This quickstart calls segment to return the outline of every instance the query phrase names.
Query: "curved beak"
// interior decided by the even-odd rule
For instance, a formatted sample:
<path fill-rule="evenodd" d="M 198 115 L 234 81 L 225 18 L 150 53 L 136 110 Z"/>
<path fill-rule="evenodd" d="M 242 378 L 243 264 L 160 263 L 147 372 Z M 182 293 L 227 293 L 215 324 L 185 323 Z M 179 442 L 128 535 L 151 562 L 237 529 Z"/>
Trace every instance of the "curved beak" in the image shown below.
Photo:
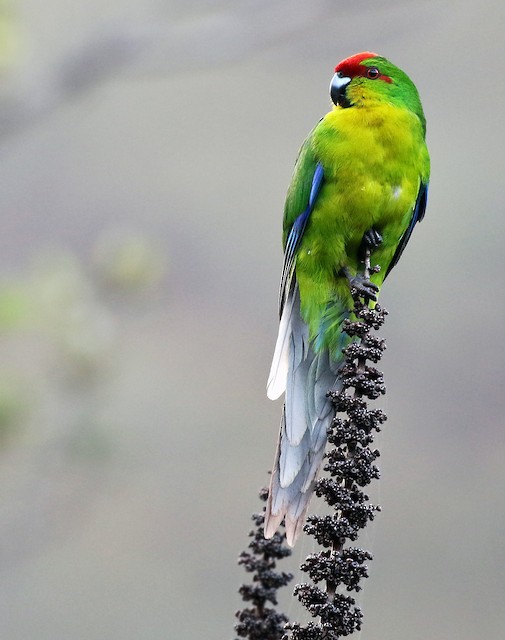
<path fill-rule="evenodd" d="M 348 85 L 351 81 L 351 77 L 343 76 L 337 72 L 333 78 L 330 84 L 330 95 L 333 103 L 342 107 L 349 107 L 351 104 L 347 98 L 346 93 L 346 89 Z"/>

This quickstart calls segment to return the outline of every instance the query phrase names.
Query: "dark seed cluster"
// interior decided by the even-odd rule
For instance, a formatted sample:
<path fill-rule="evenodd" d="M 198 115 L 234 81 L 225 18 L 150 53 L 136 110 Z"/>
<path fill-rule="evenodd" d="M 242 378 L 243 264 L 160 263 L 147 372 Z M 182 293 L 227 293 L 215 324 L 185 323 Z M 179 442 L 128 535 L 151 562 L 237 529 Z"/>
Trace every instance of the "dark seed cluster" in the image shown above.
<path fill-rule="evenodd" d="M 281 587 L 286 586 L 292 579 L 292 574 L 276 571 L 276 561 L 292 554 L 291 550 L 285 543 L 285 534 L 277 532 L 269 541 L 264 538 L 264 508 L 262 513 L 252 515 L 255 527 L 249 534 L 251 541 L 248 546 L 249 551 L 242 551 L 237 562 L 242 565 L 248 573 L 252 573 L 252 584 L 244 584 L 240 587 L 239 592 L 245 602 L 250 602 L 252 606 L 239 611 L 235 614 L 239 621 L 235 626 L 235 631 L 240 638 L 249 638 L 249 640 L 280 640 L 284 633 L 284 628 L 289 619 L 284 615 L 266 604 L 277 605 L 277 590 Z M 263 488 L 260 492 L 260 498 L 265 502 L 268 496 L 268 490 Z"/>
<path fill-rule="evenodd" d="M 339 552 L 335 551 L 327 551 L 309 555 L 301 566 L 301 569 L 306 572 L 314 583 L 318 583 L 324 581 L 335 584 L 339 581 L 346 586 L 347 591 L 359 591 L 362 589 L 358 582 L 363 578 L 368 577 L 367 567 L 364 562 L 373 558 L 369 553 L 360 548 L 350 547 Z"/>
<path fill-rule="evenodd" d="M 254 515 L 255 530 L 251 531 L 249 549 L 240 555 L 239 561 L 253 577 L 253 583 L 240 587 L 241 598 L 252 605 L 236 613 L 239 622 L 235 627 L 238 637 L 253 640 L 336 640 L 361 629 L 363 615 L 354 597 L 346 593 L 361 591 L 361 580 L 368 577 L 367 562 L 373 559 L 369 552 L 357 547 L 345 545 L 356 540 L 360 532 L 381 508 L 369 503 L 369 496 L 362 490 L 380 475 L 375 463 L 380 452 L 372 447 L 375 435 L 387 418 L 380 409 L 370 409 L 367 403 L 385 393 L 383 375 L 375 367 L 386 347 L 383 341 L 371 333 L 381 327 L 387 313 L 378 304 L 371 308 L 356 290 L 351 290 L 354 301 L 354 319 L 344 323 L 344 330 L 354 341 L 344 350 L 345 362 L 341 370 L 342 392 L 329 392 L 336 415 L 328 431 L 328 441 L 331 445 L 323 468 L 327 475 L 317 482 L 315 492 L 334 509 L 331 515 L 309 517 L 304 528 L 323 548 L 319 553 L 309 555 L 300 567 L 313 582 L 295 585 L 294 594 L 316 620 L 303 626 L 296 622 L 289 624 L 286 615 L 276 612 L 277 589 L 288 584 L 293 575 L 275 571 L 276 561 L 291 554 L 291 550 L 285 545 L 285 534 L 277 532 L 271 540 L 265 540 L 263 535 L 264 513 Z M 366 277 L 377 269 L 369 269 L 369 256 L 365 271 Z M 259 496 L 266 501 L 268 491 L 263 489 Z"/>
<path fill-rule="evenodd" d="M 302 584 L 296 586 L 294 592 L 300 601 L 314 617 L 320 617 L 320 624 L 309 623 L 306 629 L 296 625 L 288 626 L 292 632 L 290 638 L 297 640 L 308 640 L 314 638 L 328 640 L 349 635 L 355 630 L 360 630 L 363 615 L 359 607 L 355 606 L 355 601 L 352 597 L 337 593 L 329 598 L 327 592 L 314 585 Z"/>
<path fill-rule="evenodd" d="M 341 370 L 342 392 L 329 394 L 337 414 L 328 432 L 328 440 L 332 447 L 327 453 L 324 468 L 328 475 L 317 482 L 316 491 L 333 509 L 332 515 L 308 517 L 304 530 L 324 548 L 321 552 L 309 556 L 301 567 L 315 584 L 302 583 L 296 586 L 294 593 L 313 617 L 319 617 L 319 622 L 311 622 L 304 627 L 298 624 L 288 625 L 289 635 L 284 635 L 284 640 L 331 640 L 345 636 L 361 629 L 363 615 L 354 598 L 340 591 L 361 591 L 360 581 L 368 576 L 367 562 L 372 559 L 371 553 L 356 547 L 343 547 L 347 542 L 356 540 L 361 529 L 374 518 L 380 507 L 369 503 L 369 498 L 363 490 L 373 480 L 379 478 L 379 470 L 375 464 L 380 452 L 371 446 L 386 417 L 380 409 L 368 409 L 367 401 L 375 399 L 386 392 L 382 374 L 373 365 L 379 361 L 386 343 L 370 333 L 383 324 L 387 312 L 378 305 L 371 309 L 355 293 L 354 298 L 354 313 L 357 320 L 345 322 L 344 331 L 355 340 L 344 350 L 345 363 Z"/>

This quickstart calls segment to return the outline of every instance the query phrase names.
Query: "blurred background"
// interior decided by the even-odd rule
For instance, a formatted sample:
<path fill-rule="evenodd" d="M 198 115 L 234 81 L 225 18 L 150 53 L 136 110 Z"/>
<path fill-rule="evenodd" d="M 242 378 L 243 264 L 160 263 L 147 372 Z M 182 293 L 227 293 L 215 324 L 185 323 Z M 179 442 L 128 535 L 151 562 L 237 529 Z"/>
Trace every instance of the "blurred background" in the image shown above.
<path fill-rule="evenodd" d="M 268 482 L 281 406 L 266 400 L 265 384 L 277 330 L 277 292 L 282 259 L 280 242 L 283 201 L 298 148 L 306 134 L 329 107 L 328 85 L 336 62 L 361 50 L 379 51 L 407 71 L 419 88 L 427 117 L 433 171 L 428 212 L 384 289 L 382 301 L 391 314 L 383 331 L 389 345 L 383 364 L 389 394 L 382 403 L 389 417 L 380 439 L 382 479 L 376 496 L 384 509 L 361 543 L 375 555 L 361 601 L 366 616 L 361 640 L 501 638 L 505 621 L 505 535 L 502 324 L 504 91 L 502 63 L 505 6 L 501 0 L 334 1 L 326 0 L 87 0 L 0 0 L 0 635 L 3 640 L 139 640 L 233 638 L 234 613 L 241 605 L 236 589 L 245 578 L 235 559 L 247 543 L 251 512 L 258 510 L 257 490 Z M 284 570 L 294 569 L 313 544 L 301 540 Z M 287 593 L 284 603 L 293 621 L 304 617 Z"/>

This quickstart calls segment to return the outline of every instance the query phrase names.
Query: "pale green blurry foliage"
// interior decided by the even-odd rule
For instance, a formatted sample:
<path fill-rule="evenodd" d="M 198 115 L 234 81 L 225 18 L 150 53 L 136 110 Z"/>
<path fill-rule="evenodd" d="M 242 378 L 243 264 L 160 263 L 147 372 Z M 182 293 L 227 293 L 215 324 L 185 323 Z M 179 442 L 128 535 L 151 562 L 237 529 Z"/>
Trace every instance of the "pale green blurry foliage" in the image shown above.
<path fill-rule="evenodd" d="M 147 238 L 137 235 L 130 235 L 106 234 L 96 245 L 94 253 L 94 261 L 98 271 L 106 285 L 120 290 L 133 292 L 156 286 L 166 269 L 165 257 Z"/>
<path fill-rule="evenodd" d="M 9 0 L 0 0 L 0 73 L 4 72 L 11 65 L 12 61 L 15 57 L 18 50 L 18 34 L 13 3 Z"/>
<path fill-rule="evenodd" d="M 57 360 L 58 368 L 63 367 L 68 374 L 82 376 L 98 374 L 100 369 L 104 364 L 114 339 L 114 327 L 110 312 L 97 295 L 96 286 L 77 257 L 70 254 L 57 254 L 37 262 L 26 284 L 26 291 L 31 307 L 28 322 L 48 344 Z"/>
<path fill-rule="evenodd" d="M 28 301 L 24 288 L 17 283 L 8 282 L 0 285 L 0 333 L 20 326 L 27 317 L 29 308 Z"/>
<path fill-rule="evenodd" d="M 150 292 L 163 274 L 159 268 L 151 278 L 146 277 L 151 244 L 148 239 L 124 235 L 115 245 L 122 262 L 129 260 L 129 248 L 139 242 L 143 248 L 145 261 L 133 260 L 143 277 L 138 277 L 134 267 L 129 268 L 129 278 L 137 283 L 134 292 L 125 279 L 124 284 L 116 278 L 113 288 L 90 258 L 97 253 L 93 247 L 82 257 L 59 248 L 37 255 L 25 270 L 0 282 L 0 531 L 5 563 L 14 563 L 40 551 L 49 541 L 57 540 L 75 525 L 101 494 L 113 474 L 122 446 L 117 434 L 122 433 L 123 417 L 111 409 L 111 400 L 122 394 L 121 355 L 125 345 L 117 337 L 130 311 L 143 312 L 151 301 L 141 282 L 149 282 Z M 110 254 L 107 264 L 115 271 L 115 254 Z"/>
<path fill-rule="evenodd" d="M 73 422 L 81 431 L 96 423 L 93 415 L 94 399 L 97 389 L 110 382 L 114 375 L 114 355 L 116 332 L 117 296 L 122 294 L 121 303 L 123 308 L 134 302 L 134 295 L 155 287 L 163 275 L 162 260 L 148 239 L 134 235 L 120 237 L 109 234 L 106 238 L 98 240 L 89 261 L 80 259 L 73 253 L 56 250 L 37 257 L 25 273 L 4 281 L 0 286 L 0 447 L 4 445 L 30 425 L 32 430 L 42 426 L 37 416 L 44 406 L 67 406 L 65 431 Z M 89 454 L 99 451 L 100 445 L 90 431 L 91 442 L 85 441 L 82 432 L 76 439 L 76 445 Z M 33 432 L 29 439 L 39 439 Z"/>
<path fill-rule="evenodd" d="M 4 446 L 12 434 L 21 426 L 26 414 L 26 406 L 25 397 L 23 393 L 23 386 L 21 382 L 4 376 L 0 377 L 0 447 Z"/>

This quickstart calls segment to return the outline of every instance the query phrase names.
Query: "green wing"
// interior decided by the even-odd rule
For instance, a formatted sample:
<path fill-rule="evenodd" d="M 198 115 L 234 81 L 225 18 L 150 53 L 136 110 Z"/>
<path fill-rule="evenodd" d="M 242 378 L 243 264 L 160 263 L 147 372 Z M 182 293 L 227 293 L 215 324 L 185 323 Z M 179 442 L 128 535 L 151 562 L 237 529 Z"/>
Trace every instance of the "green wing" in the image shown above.
<path fill-rule="evenodd" d="M 294 274 L 296 254 L 324 179 L 324 175 L 322 165 L 316 161 L 312 148 L 312 139 L 310 135 L 302 146 L 297 160 L 292 180 L 286 197 L 283 234 L 284 258 L 279 301 L 279 314 L 282 315 L 283 308 L 295 282 Z"/>
<path fill-rule="evenodd" d="M 394 255 L 387 269 L 385 278 L 397 263 L 411 236 L 414 228 L 417 222 L 421 222 L 424 216 L 426 208 L 428 193 L 428 181 L 424 182 L 421 182 L 413 212 L 409 225 L 407 229 L 401 238 Z"/>
<path fill-rule="evenodd" d="M 295 221 L 298 217 L 308 206 L 314 175 L 316 170 L 317 164 L 313 148 L 313 136 L 311 132 L 304 142 L 299 152 L 295 165 L 291 182 L 287 193 L 284 210 L 283 235 L 283 247 L 285 248 L 288 236 Z"/>

